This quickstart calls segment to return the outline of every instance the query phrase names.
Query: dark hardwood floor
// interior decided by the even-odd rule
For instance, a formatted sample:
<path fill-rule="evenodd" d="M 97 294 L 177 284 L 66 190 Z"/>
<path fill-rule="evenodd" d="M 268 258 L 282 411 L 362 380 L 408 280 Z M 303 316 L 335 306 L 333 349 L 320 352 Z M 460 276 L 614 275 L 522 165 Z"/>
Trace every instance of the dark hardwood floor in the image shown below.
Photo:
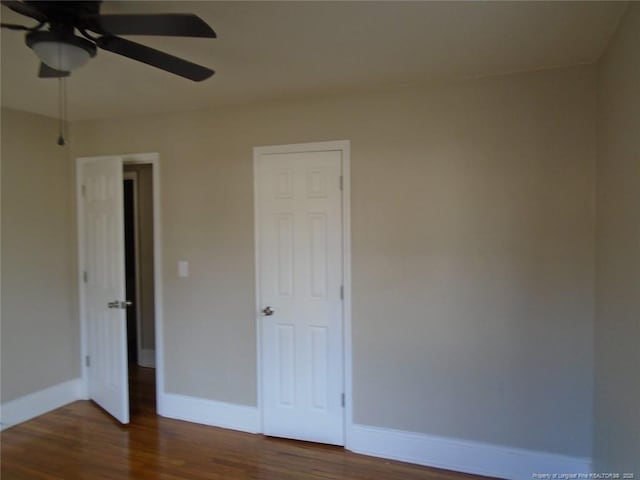
<path fill-rule="evenodd" d="M 1 435 L 1 480 L 39 479 L 44 480 L 102 479 L 225 480 L 329 480 L 333 479 L 370 480 L 398 479 L 409 480 L 469 480 L 478 477 L 358 455 L 336 447 L 266 437 L 158 417 L 155 413 L 154 370 L 135 367 L 131 372 L 131 423 L 125 427 L 119 424 L 90 401 L 79 401 L 32 420 L 6 430 Z"/>

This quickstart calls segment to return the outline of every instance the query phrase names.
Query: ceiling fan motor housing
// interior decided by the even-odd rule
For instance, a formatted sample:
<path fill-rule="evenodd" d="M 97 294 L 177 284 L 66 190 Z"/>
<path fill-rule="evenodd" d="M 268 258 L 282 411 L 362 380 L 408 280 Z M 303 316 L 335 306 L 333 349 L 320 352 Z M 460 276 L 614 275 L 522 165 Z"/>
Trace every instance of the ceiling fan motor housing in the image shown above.
<path fill-rule="evenodd" d="M 44 0 L 25 0 L 25 4 L 33 7 L 44 14 L 52 23 L 62 22 L 67 24 L 71 18 L 74 21 L 82 17 L 99 15 L 102 0 L 72 0 L 58 1 Z"/>

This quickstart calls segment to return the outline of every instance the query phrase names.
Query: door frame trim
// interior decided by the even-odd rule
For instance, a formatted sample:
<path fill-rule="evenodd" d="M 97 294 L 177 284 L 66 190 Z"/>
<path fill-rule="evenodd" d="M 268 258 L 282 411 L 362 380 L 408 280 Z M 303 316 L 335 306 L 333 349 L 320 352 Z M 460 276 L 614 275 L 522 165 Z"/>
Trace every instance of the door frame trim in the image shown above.
<path fill-rule="evenodd" d="M 154 251 L 154 294 L 155 316 L 155 346 L 156 368 L 156 411 L 160 415 L 163 407 L 164 385 L 164 346 L 163 323 L 162 252 L 161 245 L 162 231 L 161 216 L 159 154 L 155 153 L 142 153 L 81 157 L 77 158 L 75 163 L 76 171 L 76 186 L 77 254 L 78 311 L 80 330 L 81 396 L 85 399 L 89 399 L 88 378 L 88 368 L 84 360 L 88 354 L 88 327 L 85 313 L 86 303 L 84 289 L 83 273 L 85 269 L 84 254 L 84 204 L 82 200 L 82 182 L 81 167 L 85 162 L 116 157 L 121 157 L 123 165 L 128 164 L 152 164 L 153 202 L 153 217 L 154 231 L 153 235 Z"/>
<path fill-rule="evenodd" d="M 254 241 L 255 279 L 256 290 L 255 299 L 256 341 L 257 363 L 257 405 L 259 420 L 259 432 L 264 432 L 263 423 L 262 382 L 263 378 L 261 358 L 262 354 L 261 343 L 262 331 L 260 296 L 260 278 L 259 274 L 260 262 L 259 250 L 260 242 L 258 220 L 258 164 L 260 156 L 264 154 L 331 151 L 340 151 L 342 155 L 342 224 L 343 256 L 342 260 L 344 293 L 343 304 L 343 334 L 344 380 L 345 406 L 344 419 L 344 446 L 348 449 L 351 442 L 351 431 L 353 423 L 352 382 L 352 301 L 351 258 L 351 219 L 350 140 L 331 141 L 253 147 Z"/>

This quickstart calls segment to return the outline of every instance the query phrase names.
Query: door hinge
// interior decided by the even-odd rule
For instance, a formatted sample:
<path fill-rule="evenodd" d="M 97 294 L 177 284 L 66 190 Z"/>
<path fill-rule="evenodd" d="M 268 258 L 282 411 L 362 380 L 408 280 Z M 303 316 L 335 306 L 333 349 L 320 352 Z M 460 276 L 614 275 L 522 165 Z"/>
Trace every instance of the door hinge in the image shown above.
<path fill-rule="evenodd" d="M 90 367 L 90 357 L 88 354 L 85 358 L 85 363 L 86 367 Z"/>
<path fill-rule="evenodd" d="M 343 300 L 344 298 L 344 287 L 342 284 L 340 287 L 340 299 Z"/>
<path fill-rule="evenodd" d="M 345 397 L 345 393 L 342 393 L 341 396 L 341 406 L 344 407 L 345 407 L 346 401 Z"/>
<path fill-rule="evenodd" d="M 81 192 L 83 197 L 87 196 L 86 195 L 86 185 L 82 185 L 81 188 Z"/>
<path fill-rule="evenodd" d="M 87 271 L 83 271 L 83 279 L 84 283 L 87 283 L 88 281 L 88 275 Z"/>
<path fill-rule="evenodd" d="M 339 179 L 339 186 L 340 190 L 343 190 L 343 176 L 340 176 Z"/>

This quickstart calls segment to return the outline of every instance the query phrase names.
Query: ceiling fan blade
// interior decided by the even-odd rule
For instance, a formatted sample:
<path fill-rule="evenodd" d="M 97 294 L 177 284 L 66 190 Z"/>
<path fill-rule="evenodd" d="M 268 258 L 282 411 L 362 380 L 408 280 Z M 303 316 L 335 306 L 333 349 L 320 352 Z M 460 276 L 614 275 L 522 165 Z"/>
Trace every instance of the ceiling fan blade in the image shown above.
<path fill-rule="evenodd" d="M 12 10 L 18 13 L 35 19 L 41 22 L 47 22 L 47 17 L 41 11 L 34 7 L 26 4 L 22 2 L 14 0 L 1 0 L 1 4 L 6 6 Z"/>
<path fill-rule="evenodd" d="M 114 14 L 112 15 L 100 15 L 87 18 L 91 30 L 104 34 L 111 35 L 143 35 L 197 37 L 216 38 L 216 34 L 212 28 L 199 17 L 193 14 Z"/>
<path fill-rule="evenodd" d="M 103 49 L 147 64 L 194 81 L 201 81 L 207 79 L 215 73 L 213 70 L 146 46 L 117 37 L 113 36 L 106 36 L 96 39 L 97 46 Z"/>
<path fill-rule="evenodd" d="M 25 26 L 14 24 L 4 23 L 0 23 L 0 28 L 5 28 L 11 30 L 16 30 L 29 31 L 32 29 L 30 28 Z"/>
<path fill-rule="evenodd" d="M 38 76 L 41 78 L 55 78 L 68 77 L 70 74 L 70 72 L 57 70 L 52 68 L 45 64 L 41 62 Z"/>

